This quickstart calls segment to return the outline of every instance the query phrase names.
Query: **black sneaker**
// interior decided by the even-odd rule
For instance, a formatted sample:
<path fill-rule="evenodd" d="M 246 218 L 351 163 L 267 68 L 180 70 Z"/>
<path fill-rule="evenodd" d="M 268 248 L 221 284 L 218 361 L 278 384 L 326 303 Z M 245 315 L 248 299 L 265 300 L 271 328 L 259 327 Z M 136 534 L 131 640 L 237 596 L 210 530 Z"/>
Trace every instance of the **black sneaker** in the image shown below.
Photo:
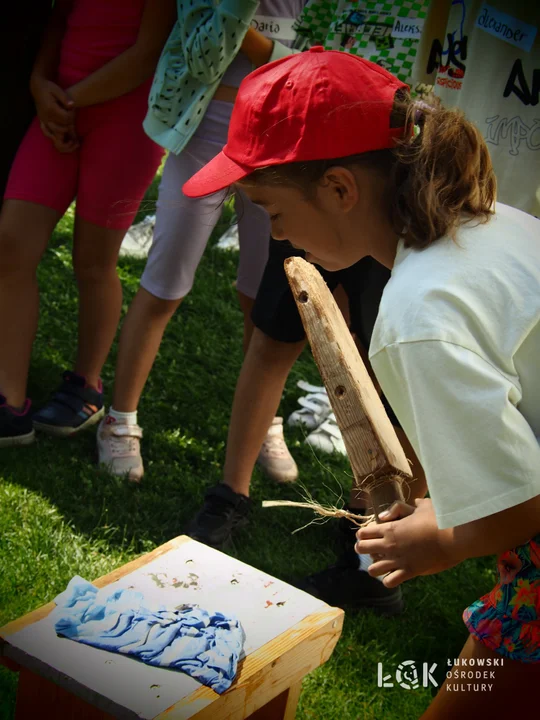
<path fill-rule="evenodd" d="M 233 531 L 247 524 L 249 514 L 252 508 L 252 500 L 248 497 L 233 491 L 228 485 L 220 484 L 206 491 L 204 505 L 187 528 L 186 533 L 192 538 L 202 543 L 218 549 L 222 548 L 230 538 Z"/>
<path fill-rule="evenodd" d="M 67 371 L 62 374 L 63 381 L 48 403 L 33 416 L 33 423 L 35 428 L 46 433 L 57 436 L 67 436 L 72 435 L 98 422 L 104 415 L 103 393 L 87 385 L 85 378 L 71 371 Z"/>
<path fill-rule="evenodd" d="M 20 413 L 7 404 L 6 398 L 0 394 L 0 448 L 18 445 L 28 445 L 35 441 L 35 433 L 33 427 L 30 411 L 31 402 L 27 399 L 24 408 Z"/>
<path fill-rule="evenodd" d="M 300 581 L 296 587 L 333 606 L 348 610 L 370 609 L 382 615 L 391 616 L 400 614 L 404 607 L 401 588 L 387 589 L 379 579 L 371 577 L 366 571 L 359 570 L 359 558 L 353 550 L 348 550 L 340 556 L 335 564 Z"/>

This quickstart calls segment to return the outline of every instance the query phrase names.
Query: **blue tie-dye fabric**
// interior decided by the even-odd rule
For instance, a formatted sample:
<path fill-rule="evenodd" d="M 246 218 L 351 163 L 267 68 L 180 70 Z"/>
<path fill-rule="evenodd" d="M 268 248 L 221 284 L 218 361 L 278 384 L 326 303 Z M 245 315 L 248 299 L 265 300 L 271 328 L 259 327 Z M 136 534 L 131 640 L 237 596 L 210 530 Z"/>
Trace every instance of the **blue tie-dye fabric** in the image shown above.
<path fill-rule="evenodd" d="M 171 610 L 161 606 L 153 608 L 151 602 L 146 602 L 143 593 L 128 589 L 113 590 L 110 586 L 100 590 L 79 576 L 74 576 L 65 591 L 54 599 L 57 607 L 54 611 L 55 630 L 60 635 L 101 649 L 132 656 L 151 665 L 178 669 L 221 694 L 229 688 L 236 674 L 238 660 L 243 647 L 245 636 L 239 621 L 217 612 L 212 614 L 196 606 L 184 606 Z"/>

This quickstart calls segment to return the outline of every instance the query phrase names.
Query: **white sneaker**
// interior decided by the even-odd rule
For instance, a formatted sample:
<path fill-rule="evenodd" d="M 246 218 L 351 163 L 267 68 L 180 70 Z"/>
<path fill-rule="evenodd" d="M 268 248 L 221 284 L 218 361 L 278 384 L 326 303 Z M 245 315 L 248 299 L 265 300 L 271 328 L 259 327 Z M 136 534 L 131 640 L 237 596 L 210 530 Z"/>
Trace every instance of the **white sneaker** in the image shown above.
<path fill-rule="evenodd" d="M 130 481 L 139 482 L 144 474 L 144 468 L 140 451 L 140 443 L 143 433 L 141 428 L 137 425 L 113 422 L 108 415 L 101 422 L 98 428 L 97 437 L 98 463 L 105 466 L 113 474 L 119 476 L 127 475 Z"/>
<path fill-rule="evenodd" d="M 332 411 L 328 396 L 324 388 L 315 388 L 315 386 L 307 386 L 312 388 L 316 391 L 298 399 L 301 409 L 293 412 L 288 419 L 289 426 L 303 426 L 309 430 L 314 430 L 325 421 Z"/>
<path fill-rule="evenodd" d="M 257 462 L 268 477 L 279 483 L 287 483 L 296 481 L 298 474 L 298 469 L 296 464 L 286 445 L 283 433 L 283 418 L 279 417 L 275 417 L 263 443 L 258 457 Z"/>
<path fill-rule="evenodd" d="M 316 430 L 309 434 L 305 441 L 307 443 L 313 447 L 327 453 L 338 452 L 343 455 L 347 455 L 343 438 L 336 421 L 335 415 L 332 412 L 328 417 Z"/>

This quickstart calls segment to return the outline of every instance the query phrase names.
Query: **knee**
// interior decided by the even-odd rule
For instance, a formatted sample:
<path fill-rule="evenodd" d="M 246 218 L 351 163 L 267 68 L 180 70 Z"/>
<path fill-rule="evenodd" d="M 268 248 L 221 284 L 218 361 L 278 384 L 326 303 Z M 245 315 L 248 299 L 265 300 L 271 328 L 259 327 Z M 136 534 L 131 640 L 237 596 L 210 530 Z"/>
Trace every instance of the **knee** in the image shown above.
<path fill-rule="evenodd" d="M 291 366 L 296 360 L 305 345 L 305 339 L 298 342 L 285 342 L 273 339 L 255 326 L 251 339 L 249 347 L 249 352 L 254 354 L 261 366 L 265 366 L 269 364 L 275 367 L 276 365 Z"/>
<path fill-rule="evenodd" d="M 169 300 L 161 298 L 153 294 L 141 286 L 137 294 L 135 304 L 140 308 L 142 312 L 155 319 L 162 318 L 171 318 L 182 302 L 183 298 Z"/>
<path fill-rule="evenodd" d="M 4 282 L 12 276 L 16 277 L 22 274 L 34 273 L 37 267 L 39 260 L 30 250 L 25 242 L 24 238 L 20 232 L 6 225 L 0 221 L 0 277 Z"/>
<path fill-rule="evenodd" d="M 73 268 L 76 279 L 78 283 L 87 284 L 95 284 L 117 280 L 117 274 L 116 261 L 108 263 L 99 258 L 95 258 L 81 257 L 73 254 Z"/>

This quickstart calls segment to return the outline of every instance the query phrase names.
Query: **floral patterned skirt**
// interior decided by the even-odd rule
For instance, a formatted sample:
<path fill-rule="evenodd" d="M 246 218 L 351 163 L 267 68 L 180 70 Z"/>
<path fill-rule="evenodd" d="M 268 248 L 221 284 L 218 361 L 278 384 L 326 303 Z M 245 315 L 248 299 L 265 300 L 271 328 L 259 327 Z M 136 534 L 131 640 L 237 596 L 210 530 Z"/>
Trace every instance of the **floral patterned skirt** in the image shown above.
<path fill-rule="evenodd" d="M 504 657 L 522 662 L 533 663 L 540 663 L 540 533 L 526 544 L 504 553 L 498 558 L 498 567 L 499 581 L 492 591 L 475 602 L 464 611 L 463 619 L 471 634 L 482 643 Z"/>

